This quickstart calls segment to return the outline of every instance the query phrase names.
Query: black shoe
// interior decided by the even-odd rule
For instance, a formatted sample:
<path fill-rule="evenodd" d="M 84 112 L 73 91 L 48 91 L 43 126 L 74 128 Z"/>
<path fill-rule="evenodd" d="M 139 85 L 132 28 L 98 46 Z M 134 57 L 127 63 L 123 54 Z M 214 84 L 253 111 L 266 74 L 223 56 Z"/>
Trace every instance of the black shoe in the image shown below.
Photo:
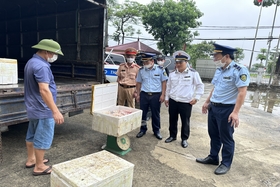
<path fill-rule="evenodd" d="M 182 140 L 181 144 L 183 148 L 186 148 L 188 145 L 187 140 Z"/>
<path fill-rule="evenodd" d="M 176 140 L 176 138 L 174 138 L 170 136 L 170 137 L 165 140 L 165 143 L 169 143 Z"/>
<path fill-rule="evenodd" d="M 206 164 L 219 165 L 219 161 L 217 161 L 213 160 L 210 156 L 205 157 L 207 158 L 197 158 L 196 161 L 197 162 L 204 164 Z"/>
<path fill-rule="evenodd" d="M 159 133 L 154 133 L 155 137 L 160 140 L 162 140 L 162 137 L 160 133 L 158 132 Z"/>
<path fill-rule="evenodd" d="M 224 165 L 225 164 L 220 164 L 216 169 L 214 173 L 217 175 L 219 175 L 226 174 L 230 169 L 231 168 Z"/>
<path fill-rule="evenodd" d="M 140 138 L 145 135 L 145 132 L 140 131 L 136 136 L 138 138 Z"/>

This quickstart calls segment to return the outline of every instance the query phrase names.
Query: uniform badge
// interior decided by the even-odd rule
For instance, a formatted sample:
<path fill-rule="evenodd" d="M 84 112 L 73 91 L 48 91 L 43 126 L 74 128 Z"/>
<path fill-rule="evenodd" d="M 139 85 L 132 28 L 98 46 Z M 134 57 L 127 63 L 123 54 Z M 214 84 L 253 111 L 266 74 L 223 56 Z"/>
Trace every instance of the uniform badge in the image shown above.
<path fill-rule="evenodd" d="M 166 76 L 167 76 L 166 72 L 164 70 L 163 75 Z"/>
<path fill-rule="evenodd" d="M 246 74 L 242 74 L 240 77 L 240 78 L 242 81 L 246 81 L 247 79 L 247 75 Z"/>

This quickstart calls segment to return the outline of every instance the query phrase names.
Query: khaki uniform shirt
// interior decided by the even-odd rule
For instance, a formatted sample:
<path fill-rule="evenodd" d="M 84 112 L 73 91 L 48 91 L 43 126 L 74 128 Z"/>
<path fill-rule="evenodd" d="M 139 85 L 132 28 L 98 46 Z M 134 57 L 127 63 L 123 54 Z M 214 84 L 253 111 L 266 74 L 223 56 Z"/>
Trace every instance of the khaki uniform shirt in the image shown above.
<path fill-rule="evenodd" d="M 136 79 L 140 66 L 139 67 L 136 63 L 132 63 L 129 67 L 127 63 L 121 63 L 117 71 L 118 80 L 117 80 L 119 84 L 121 84 L 127 86 L 136 86 Z"/>

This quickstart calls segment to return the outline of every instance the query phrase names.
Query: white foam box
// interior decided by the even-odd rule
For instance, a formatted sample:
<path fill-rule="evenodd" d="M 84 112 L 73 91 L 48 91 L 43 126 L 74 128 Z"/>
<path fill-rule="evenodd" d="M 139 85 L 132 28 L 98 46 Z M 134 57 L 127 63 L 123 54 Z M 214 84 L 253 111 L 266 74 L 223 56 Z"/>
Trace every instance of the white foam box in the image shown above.
<path fill-rule="evenodd" d="M 18 82 L 18 74 L 17 61 L 16 59 L 0 58 L 0 85 L 11 84 L 17 84 Z"/>
<path fill-rule="evenodd" d="M 117 101 L 118 85 L 117 83 L 107 83 L 109 84 L 92 85 L 92 93 L 91 114 L 93 115 L 92 128 L 93 130 L 109 135 L 116 137 L 119 137 L 141 126 L 142 110 L 137 109 L 124 106 L 116 106 Z M 114 114 L 119 114 L 121 113 L 126 113 L 126 115 L 117 116 Z"/>
<path fill-rule="evenodd" d="M 68 161 L 54 165 L 53 164 L 50 181 L 52 187 L 132 187 L 133 173 L 134 165 L 131 163 L 107 151 L 104 150 L 99 152 Z"/>

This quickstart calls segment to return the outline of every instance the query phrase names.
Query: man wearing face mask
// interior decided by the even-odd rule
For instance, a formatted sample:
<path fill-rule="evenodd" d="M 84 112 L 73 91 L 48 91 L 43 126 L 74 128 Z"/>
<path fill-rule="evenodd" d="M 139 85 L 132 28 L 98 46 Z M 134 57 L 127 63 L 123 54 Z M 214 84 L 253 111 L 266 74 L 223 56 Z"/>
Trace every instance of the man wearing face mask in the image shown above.
<path fill-rule="evenodd" d="M 167 67 L 165 69 L 164 66 L 165 60 L 165 56 L 161 55 L 157 55 L 156 59 L 157 61 L 157 63 L 159 66 L 164 68 L 167 75 L 168 77 L 169 75 L 169 71 Z"/>
<path fill-rule="evenodd" d="M 55 124 L 62 124 L 64 120 L 63 116 L 56 106 L 56 98 L 57 92 L 53 74 L 50 68 L 50 64 L 57 60 L 58 54 L 63 55 L 60 45 L 56 42 L 50 39 L 43 39 L 36 45 L 32 46 L 32 48 L 38 49 L 37 53 L 29 60 L 25 66 L 24 73 L 24 98 L 29 124 L 26 136 L 26 143 L 28 158 L 27 156 L 26 168 L 33 168 L 33 176 L 44 175 L 51 174 L 51 166 L 44 165 L 50 160 L 44 158 L 45 150 L 49 149 L 51 146 L 54 134 L 54 128 Z"/>
<path fill-rule="evenodd" d="M 124 106 L 127 101 L 127 103 L 128 107 L 135 108 L 135 100 L 136 94 L 135 96 L 136 81 L 136 77 L 138 73 L 140 66 L 139 66 L 135 63 L 135 59 L 137 52 L 138 51 L 134 48 L 127 48 L 125 51 L 126 62 L 121 64 L 120 65 L 116 73 L 118 77 L 117 80 L 118 84 L 119 82 L 118 91 L 118 105 L 120 105 Z"/>
<path fill-rule="evenodd" d="M 214 53 L 214 60 L 217 67 L 218 67 L 212 80 L 214 87 L 210 93 L 202 108 L 202 113 L 206 114 L 208 111 L 208 133 L 210 137 L 210 154 L 205 158 L 197 158 L 196 161 L 203 164 L 207 164 L 218 165 L 214 173 L 218 175 L 225 174 L 230 170 L 233 158 L 235 145 L 233 137 L 234 130 L 239 124 L 239 119 L 238 114 L 246 96 L 247 88 L 250 82 L 250 75 L 247 68 L 233 61 L 234 59 L 234 52 L 236 49 L 230 47 L 217 44 L 214 44 L 215 48 Z M 219 154 L 221 147 L 222 149 L 222 160 L 219 166 Z"/>
<path fill-rule="evenodd" d="M 165 97 L 165 103 L 166 107 L 169 107 L 169 130 L 170 136 L 165 141 L 165 143 L 169 143 L 175 140 L 177 135 L 178 127 L 177 129 L 178 123 L 178 117 L 180 114 L 181 122 L 181 146 L 185 149 L 188 145 L 187 141 L 190 134 L 190 121 L 192 106 L 196 104 L 204 92 L 204 86 L 198 73 L 198 72 L 193 69 L 188 67 L 188 60 L 190 60 L 190 56 L 186 53 L 182 51 L 178 53 L 175 57 L 176 65 L 176 70 L 170 73 L 169 80 L 167 81 L 167 85 Z"/>
<path fill-rule="evenodd" d="M 165 58 L 163 55 L 157 55 L 156 57 L 156 61 L 159 66 L 165 69 L 165 71 L 167 75 L 168 76 L 169 76 L 169 72 L 168 68 L 164 68 Z M 149 121 L 152 115 L 150 107 L 147 114 L 147 121 Z"/>
<path fill-rule="evenodd" d="M 140 55 L 142 56 L 143 67 L 140 69 L 136 79 L 137 84 L 136 85 L 136 95 L 137 93 L 136 101 L 140 103 L 140 108 L 143 112 L 142 113 L 142 122 L 140 130 L 136 137 L 139 138 L 146 134 L 147 128 L 147 113 L 150 106 L 152 115 L 152 126 L 153 132 L 156 138 L 160 140 L 162 139 L 160 132 L 160 107 L 162 102 L 164 102 L 164 99 L 166 87 L 166 81 L 168 78 L 164 69 L 161 67 L 155 64 L 153 58 L 156 54 L 148 53 L 144 53 Z"/>

